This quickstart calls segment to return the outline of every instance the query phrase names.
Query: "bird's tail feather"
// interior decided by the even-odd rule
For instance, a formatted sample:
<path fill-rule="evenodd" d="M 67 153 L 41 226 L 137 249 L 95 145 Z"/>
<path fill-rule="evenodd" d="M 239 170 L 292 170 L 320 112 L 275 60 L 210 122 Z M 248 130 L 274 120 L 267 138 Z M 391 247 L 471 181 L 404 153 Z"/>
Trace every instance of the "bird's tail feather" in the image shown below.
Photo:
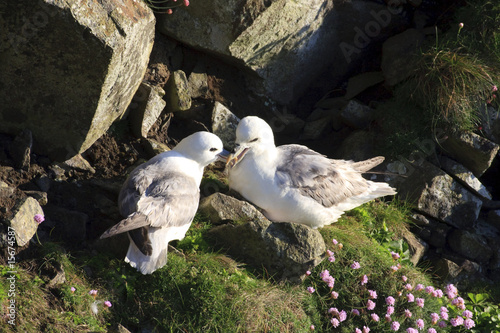
<path fill-rule="evenodd" d="M 121 221 L 110 228 L 101 235 L 100 239 L 106 238 L 125 232 L 143 227 L 149 225 L 149 223 L 146 216 L 142 214 L 138 213 L 134 213 L 125 219 L 121 220 Z"/>

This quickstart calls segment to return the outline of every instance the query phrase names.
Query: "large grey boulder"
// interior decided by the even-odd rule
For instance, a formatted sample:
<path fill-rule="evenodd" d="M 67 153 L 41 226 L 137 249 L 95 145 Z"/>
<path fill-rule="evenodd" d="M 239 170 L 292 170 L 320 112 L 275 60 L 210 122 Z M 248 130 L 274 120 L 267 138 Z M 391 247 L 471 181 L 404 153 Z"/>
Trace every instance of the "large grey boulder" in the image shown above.
<path fill-rule="evenodd" d="M 268 221 L 254 206 L 219 193 L 212 195 L 213 199 L 209 197 L 200 205 L 201 211 L 210 212 L 209 216 L 214 223 L 227 222 L 210 229 L 209 235 L 219 247 L 226 249 L 229 254 L 246 262 L 259 270 L 263 268 L 271 277 L 296 282 L 301 281 L 305 276 L 305 272 L 312 269 L 322 261 L 326 248 L 324 240 L 318 231 L 304 225 L 292 223 L 275 223 Z M 220 205 L 221 201 L 229 205 Z M 214 210 L 221 210 L 215 214 Z"/>
<path fill-rule="evenodd" d="M 215 1 L 199 1 L 173 15 L 166 15 L 159 18 L 158 30 L 163 33 L 192 47 L 233 61 L 235 64 L 250 70 L 250 75 L 245 76 L 249 85 L 253 92 L 270 98 L 280 104 L 288 104 L 302 95 L 309 84 L 322 74 L 329 73 L 333 81 L 341 82 L 342 77 L 358 66 L 363 59 L 373 41 L 383 40 L 391 32 L 391 28 L 402 23 L 402 19 L 399 15 L 402 11 L 401 7 L 384 5 L 373 2 L 359 0 L 347 1 L 299 0 L 295 1 L 279 0 L 264 1 L 242 0 Z"/>
<path fill-rule="evenodd" d="M 151 10 L 141 1 L 128 0 L 90 1 L 61 0 L 1 1 L 0 6 L 0 38 L 3 42 L 0 48 L 0 131 L 15 134 L 28 127 L 33 133 L 34 150 L 58 161 L 66 160 L 90 147 L 127 108 L 145 73 L 154 38 L 155 19 Z"/>
<path fill-rule="evenodd" d="M 129 112 L 130 126 L 132 131 L 135 136 L 141 138 L 141 137 L 146 138 L 150 129 L 156 121 L 165 107 L 166 103 L 163 99 L 165 92 L 162 88 L 148 84 L 143 82 L 137 91 L 129 108 Z"/>
<path fill-rule="evenodd" d="M 483 202 L 450 176 L 432 164 L 424 161 L 420 166 L 413 164 L 414 169 L 408 174 L 408 178 L 402 183 L 398 189 L 398 195 L 414 204 L 416 209 L 423 213 L 433 217 L 450 225 L 459 228 L 470 227 L 477 219 Z"/>
<path fill-rule="evenodd" d="M 487 263 L 493 254 L 492 248 L 488 243 L 484 237 L 468 231 L 459 229 L 453 230 L 448 238 L 448 242 L 452 250 L 461 255 L 471 260 L 476 261 L 482 263 Z"/>
<path fill-rule="evenodd" d="M 235 145 L 236 135 L 236 129 L 240 119 L 233 113 L 229 109 L 219 102 L 215 102 L 212 112 L 212 132 L 218 136 L 221 140 L 226 148 L 230 150 L 234 149 Z"/>

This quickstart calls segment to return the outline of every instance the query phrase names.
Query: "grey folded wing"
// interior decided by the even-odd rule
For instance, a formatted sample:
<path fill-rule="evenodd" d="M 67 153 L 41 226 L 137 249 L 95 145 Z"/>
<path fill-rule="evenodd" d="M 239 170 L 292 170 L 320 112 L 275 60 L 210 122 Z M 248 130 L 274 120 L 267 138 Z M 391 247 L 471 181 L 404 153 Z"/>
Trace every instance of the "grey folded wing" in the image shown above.
<path fill-rule="evenodd" d="M 356 162 L 341 160 L 332 160 L 304 146 L 298 145 L 286 145 L 278 147 L 280 151 L 280 162 L 277 168 L 276 176 L 279 185 L 295 189 L 302 195 L 313 199 L 325 207 L 331 207 L 342 202 L 348 198 L 359 195 L 366 191 L 369 187 L 369 183 L 361 176 L 361 172 L 367 170 L 366 166 L 360 162 Z M 373 163 L 366 163 L 374 166 L 379 161 L 374 159 Z M 361 167 L 355 169 L 356 164 Z"/>

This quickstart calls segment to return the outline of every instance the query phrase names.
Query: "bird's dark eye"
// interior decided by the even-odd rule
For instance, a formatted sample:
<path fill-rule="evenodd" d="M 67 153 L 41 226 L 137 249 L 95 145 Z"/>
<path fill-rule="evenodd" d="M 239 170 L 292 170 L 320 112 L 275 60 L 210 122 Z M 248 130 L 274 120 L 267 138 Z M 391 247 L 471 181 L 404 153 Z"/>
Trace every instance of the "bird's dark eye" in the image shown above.
<path fill-rule="evenodd" d="M 214 152 L 212 151 L 217 151 L 217 148 L 210 148 L 210 151 Z"/>
<path fill-rule="evenodd" d="M 248 142 L 254 142 L 258 141 L 258 138 L 255 138 L 250 141 Z"/>

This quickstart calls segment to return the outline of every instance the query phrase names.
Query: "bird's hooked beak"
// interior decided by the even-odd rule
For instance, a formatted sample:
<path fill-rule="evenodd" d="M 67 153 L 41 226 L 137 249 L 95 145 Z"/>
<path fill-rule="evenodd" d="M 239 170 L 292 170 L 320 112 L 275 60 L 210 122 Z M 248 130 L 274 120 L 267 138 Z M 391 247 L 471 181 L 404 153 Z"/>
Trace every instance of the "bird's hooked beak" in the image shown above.
<path fill-rule="evenodd" d="M 221 161 L 226 162 L 230 156 L 231 154 L 230 152 L 224 149 L 223 148 L 222 152 L 217 155 L 217 160 L 215 161 Z"/>
<path fill-rule="evenodd" d="M 229 169 L 233 168 L 245 155 L 249 150 L 251 148 L 247 147 L 242 147 L 240 146 L 235 149 L 234 153 L 229 156 L 226 163 L 226 168 Z"/>

